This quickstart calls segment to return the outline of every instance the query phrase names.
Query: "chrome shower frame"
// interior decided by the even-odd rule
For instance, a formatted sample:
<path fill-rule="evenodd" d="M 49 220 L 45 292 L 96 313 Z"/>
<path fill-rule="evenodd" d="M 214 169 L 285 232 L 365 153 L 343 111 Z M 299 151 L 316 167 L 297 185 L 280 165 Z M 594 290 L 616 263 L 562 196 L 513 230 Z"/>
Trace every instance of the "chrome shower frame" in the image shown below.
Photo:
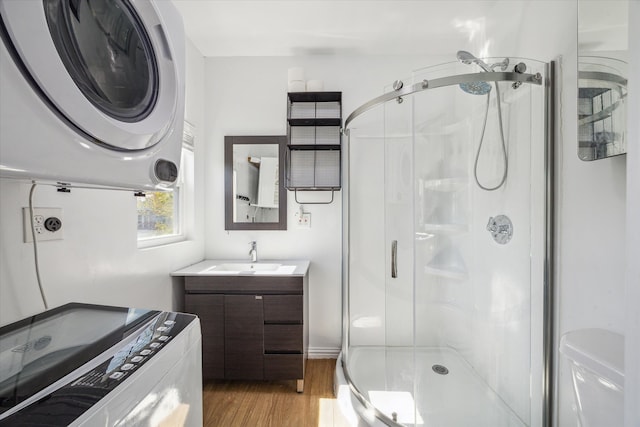
<path fill-rule="evenodd" d="M 426 90 L 467 83 L 482 82 L 501 82 L 505 81 L 517 83 L 518 82 L 541 86 L 543 84 L 542 77 L 539 73 L 535 74 L 531 74 L 512 72 L 483 72 L 479 73 L 462 74 L 429 80 L 424 80 L 409 86 L 402 86 L 398 89 L 384 94 L 365 103 L 352 112 L 345 121 L 344 130 L 347 131 L 350 123 L 357 117 L 378 105 L 383 104 L 389 101 Z"/>
<path fill-rule="evenodd" d="M 371 404 L 353 382 L 344 358 L 348 352 L 349 334 L 349 250 L 350 228 L 349 198 L 350 194 L 349 145 L 349 126 L 352 121 L 364 113 L 379 105 L 430 89 L 476 82 L 513 82 L 514 85 L 531 84 L 544 87 L 545 129 L 544 153 L 545 163 L 544 177 L 545 181 L 544 231 L 546 242 L 544 246 L 543 301 L 543 340 L 542 347 L 543 359 L 542 378 L 538 379 L 542 385 L 542 427 L 549 427 L 553 426 L 554 400 L 554 383 L 553 374 L 555 363 L 554 342 L 555 289 L 553 284 L 554 268 L 555 201 L 554 196 L 555 120 L 555 62 L 551 61 L 545 67 L 545 78 L 539 73 L 533 74 L 499 71 L 464 74 L 422 81 L 408 86 L 401 84 L 394 84 L 394 90 L 374 98 L 355 109 L 347 118 L 341 132 L 348 137 L 343 139 L 342 169 L 344 178 L 342 193 L 342 297 L 342 340 L 340 361 L 346 381 L 354 397 L 381 422 L 391 427 L 404 427 L 380 411 Z M 493 65 L 502 65 L 505 61 Z"/>

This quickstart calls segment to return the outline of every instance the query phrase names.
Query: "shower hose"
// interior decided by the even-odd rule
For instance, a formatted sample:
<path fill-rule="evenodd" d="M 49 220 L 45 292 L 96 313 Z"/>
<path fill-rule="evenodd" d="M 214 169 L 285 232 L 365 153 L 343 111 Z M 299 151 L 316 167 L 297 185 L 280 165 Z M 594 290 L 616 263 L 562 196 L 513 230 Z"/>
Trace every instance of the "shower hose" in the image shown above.
<path fill-rule="evenodd" d="M 496 95 L 500 133 L 504 163 L 504 171 L 500 182 L 496 186 L 492 187 L 485 186 L 480 183 L 478 176 L 478 164 L 484 138 L 490 103 L 490 90 L 487 94 L 487 99 L 484 119 L 482 129 L 480 140 L 474 162 L 474 178 L 478 186 L 482 189 L 488 191 L 493 191 L 498 189 L 505 183 L 508 170 L 508 160 L 504 135 L 501 107 L 500 94 L 498 82 L 494 82 L 496 89 Z"/>

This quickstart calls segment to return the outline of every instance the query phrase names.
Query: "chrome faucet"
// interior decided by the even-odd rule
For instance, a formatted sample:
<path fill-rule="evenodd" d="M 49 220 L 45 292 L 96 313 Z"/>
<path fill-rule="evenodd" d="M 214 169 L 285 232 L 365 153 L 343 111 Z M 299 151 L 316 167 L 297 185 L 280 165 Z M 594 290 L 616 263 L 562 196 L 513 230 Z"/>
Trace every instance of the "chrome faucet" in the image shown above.
<path fill-rule="evenodd" d="M 250 244 L 250 249 L 249 254 L 251 262 L 257 262 L 258 260 L 257 246 L 257 242 L 255 241 L 251 241 Z"/>

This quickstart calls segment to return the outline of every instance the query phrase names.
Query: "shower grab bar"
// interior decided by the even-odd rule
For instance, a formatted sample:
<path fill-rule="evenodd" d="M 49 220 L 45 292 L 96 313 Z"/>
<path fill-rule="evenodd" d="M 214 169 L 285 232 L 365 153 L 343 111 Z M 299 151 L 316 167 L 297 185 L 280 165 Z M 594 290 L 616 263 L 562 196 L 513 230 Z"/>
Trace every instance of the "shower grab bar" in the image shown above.
<path fill-rule="evenodd" d="M 376 106 L 397 98 L 425 90 L 448 86 L 458 85 L 462 83 L 469 83 L 482 81 L 487 82 L 498 82 L 503 81 L 527 83 L 531 84 L 542 85 L 543 79 L 541 73 L 531 74 L 512 72 L 483 72 L 479 73 L 473 73 L 451 76 L 429 80 L 424 80 L 409 86 L 404 86 L 399 89 L 388 92 L 369 101 L 363 104 L 351 113 L 347 118 L 345 122 L 344 128 L 348 129 L 350 122 L 363 113 Z"/>
<path fill-rule="evenodd" d="M 393 240 L 391 243 L 391 277 L 393 278 L 397 278 L 397 240 Z"/>

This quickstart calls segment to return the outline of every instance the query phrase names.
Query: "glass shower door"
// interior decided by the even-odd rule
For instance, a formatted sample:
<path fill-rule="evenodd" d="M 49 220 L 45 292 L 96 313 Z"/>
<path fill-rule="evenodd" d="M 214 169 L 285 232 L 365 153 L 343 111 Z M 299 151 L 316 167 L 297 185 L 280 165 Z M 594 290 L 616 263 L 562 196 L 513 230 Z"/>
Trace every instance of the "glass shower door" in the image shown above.
<path fill-rule="evenodd" d="M 348 145 L 349 171 L 349 227 L 348 304 L 349 322 L 348 345 L 346 350 L 348 370 L 359 391 L 376 409 L 380 418 L 406 425 L 415 425 L 414 339 L 413 208 L 413 161 L 412 104 L 410 100 L 403 102 L 392 102 L 372 111 L 355 127 L 350 129 Z"/>
<path fill-rule="evenodd" d="M 468 137 L 471 107 L 458 103 L 458 88 L 456 84 L 413 96 L 415 152 L 414 174 L 415 186 L 414 194 L 415 202 L 413 225 L 415 232 L 415 350 L 416 364 L 419 368 L 416 373 L 416 394 L 417 412 L 432 425 L 454 426 L 467 425 L 479 425 L 475 419 L 464 420 L 469 408 L 473 406 L 475 399 L 465 378 L 472 370 L 456 352 L 470 341 L 471 320 L 466 314 L 471 304 L 471 294 L 468 289 L 470 253 L 469 247 L 470 187 L 469 161 L 472 143 Z M 471 101 L 481 102 L 479 98 Z"/>
<path fill-rule="evenodd" d="M 413 190 L 414 186 L 413 171 L 414 160 L 412 124 L 412 101 L 400 99 L 387 103 L 384 107 L 384 204 L 385 286 L 385 348 L 384 352 L 386 376 L 384 390 L 370 392 L 371 402 L 388 417 L 404 425 L 412 425 L 416 424 L 414 393 L 415 389 L 414 328 L 414 271 Z"/>

